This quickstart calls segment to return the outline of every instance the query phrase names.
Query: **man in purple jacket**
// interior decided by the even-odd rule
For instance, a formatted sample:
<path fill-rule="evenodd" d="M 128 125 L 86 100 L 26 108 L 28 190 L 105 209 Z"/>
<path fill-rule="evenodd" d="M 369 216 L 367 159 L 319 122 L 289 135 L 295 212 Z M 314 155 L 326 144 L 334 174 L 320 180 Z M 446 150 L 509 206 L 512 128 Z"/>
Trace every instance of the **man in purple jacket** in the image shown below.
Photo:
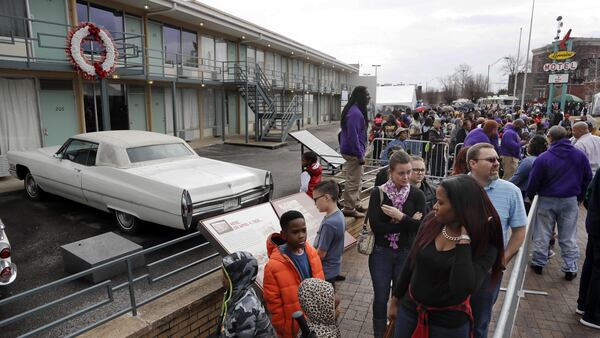
<path fill-rule="evenodd" d="M 521 148 L 522 144 L 521 142 L 520 133 L 525 124 L 522 119 L 517 119 L 512 124 L 508 124 L 505 126 L 499 151 L 502 159 L 503 169 L 504 167 L 503 179 L 508 180 L 513 176 L 515 172 L 521 157 Z"/>
<path fill-rule="evenodd" d="M 494 120 L 486 120 L 484 123 L 482 128 L 476 128 L 470 131 L 465 139 L 463 147 L 469 147 L 474 145 L 478 143 L 487 143 L 492 144 L 498 152 L 498 123 Z"/>
<path fill-rule="evenodd" d="M 533 241 L 534 247 L 531 266 L 535 273 L 540 274 L 548 261 L 548 250 L 554 224 L 557 225 L 559 245 L 564 263 L 561 269 L 565 274 L 565 279 L 569 281 L 574 279 L 577 275 L 577 262 L 580 254 L 577 242 L 577 221 L 580 201 L 582 202 L 588 185 L 592 178 L 591 167 L 585 154 L 573 146 L 568 138 L 566 129 L 559 126 L 553 126 L 548 133 L 550 144 L 549 149 L 537 157 L 532 167 L 527 192 L 528 197 L 532 200 L 537 193 L 538 199 L 533 231 Z"/>
<path fill-rule="evenodd" d="M 343 157 L 346 161 L 344 165 L 346 176 L 345 188 L 343 195 L 343 215 L 351 217 L 360 218 L 366 216 L 362 213 L 366 210 L 360 204 L 360 193 L 362 186 L 363 166 L 365 163 L 365 154 L 367 142 L 367 129 L 368 125 L 367 108 L 370 98 L 367 88 L 363 86 L 358 86 L 353 91 L 341 114 L 341 131 L 339 139 L 340 145 L 340 151 Z"/>

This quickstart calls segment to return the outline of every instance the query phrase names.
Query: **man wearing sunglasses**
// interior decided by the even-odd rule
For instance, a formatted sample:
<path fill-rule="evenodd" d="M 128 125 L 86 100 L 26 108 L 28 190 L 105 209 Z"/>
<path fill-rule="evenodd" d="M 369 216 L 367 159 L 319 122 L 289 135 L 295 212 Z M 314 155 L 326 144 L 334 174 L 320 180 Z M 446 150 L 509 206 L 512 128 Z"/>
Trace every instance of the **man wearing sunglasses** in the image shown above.
<path fill-rule="evenodd" d="M 469 148 L 467 155 L 467 163 L 471 174 L 483 187 L 499 215 L 502 225 L 505 249 L 504 265 L 506 266 L 516 253 L 524 241 L 527 218 L 520 189 L 512 183 L 499 178 L 500 159 L 493 145 L 488 143 L 477 143 Z M 501 278 L 493 285 L 489 274 L 477 292 L 471 296 L 471 303 L 474 319 L 475 337 L 487 337 L 488 326 L 491 320 L 492 309 L 499 293 Z"/>

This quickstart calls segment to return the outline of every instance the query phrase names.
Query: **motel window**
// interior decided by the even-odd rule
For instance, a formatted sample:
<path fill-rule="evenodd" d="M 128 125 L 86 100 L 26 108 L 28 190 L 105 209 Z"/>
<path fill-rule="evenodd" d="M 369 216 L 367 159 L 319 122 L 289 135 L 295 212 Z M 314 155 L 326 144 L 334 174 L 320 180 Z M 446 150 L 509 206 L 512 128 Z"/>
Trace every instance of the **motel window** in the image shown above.
<path fill-rule="evenodd" d="M 192 67 L 198 67 L 198 48 L 197 37 L 196 33 L 186 31 L 182 29 L 182 53 L 185 66 Z"/>
<path fill-rule="evenodd" d="M 26 1 L 24 0 L 0 0 L 0 13 L 5 16 L 0 17 L 0 36 L 15 37 L 27 37 L 27 21 L 19 18 L 27 18 Z"/>
<path fill-rule="evenodd" d="M 210 36 L 202 35 L 201 38 L 201 50 L 202 64 L 210 66 L 214 66 L 215 54 L 215 45 L 214 38 Z"/>
<path fill-rule="evenodd" d="M 163 40 L 165 56 L 165 63 L 168 64 L 174 65 L 178 64 L 181 44 L 181 33 L 178 28 L 170 27 L 165 25 L 163 28 Z"/>
<path fill-rule="evenodd" d="M 223 39 L 216 39 L 215 44 L 215 56 L 216 61 L 221 62 L 227 61 L 227 43 L 228 42 Z"/>

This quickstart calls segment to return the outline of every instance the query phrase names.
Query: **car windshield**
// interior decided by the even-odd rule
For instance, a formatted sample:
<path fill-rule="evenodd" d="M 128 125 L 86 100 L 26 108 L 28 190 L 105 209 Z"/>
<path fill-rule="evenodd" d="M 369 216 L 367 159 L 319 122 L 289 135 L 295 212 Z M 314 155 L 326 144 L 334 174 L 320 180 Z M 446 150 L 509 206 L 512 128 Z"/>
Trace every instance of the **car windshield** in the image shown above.
<path fill-rule="evenodd" d="M 156 160 L 162 159 L 179 157 L 193 155 L 193 153 L 183 143 L 174 143 L 170 144 L 165 144 L 151 145 L 131 148 L 127 148 L 127 152 L 130 162 L 133 163 Z"/>

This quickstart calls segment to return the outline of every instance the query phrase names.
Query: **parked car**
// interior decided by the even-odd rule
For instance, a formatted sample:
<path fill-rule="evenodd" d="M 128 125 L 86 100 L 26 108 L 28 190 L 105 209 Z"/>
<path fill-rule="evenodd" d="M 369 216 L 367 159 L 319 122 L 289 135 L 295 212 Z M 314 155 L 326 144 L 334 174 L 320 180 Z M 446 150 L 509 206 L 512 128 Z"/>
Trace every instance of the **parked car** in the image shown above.
<path fill-rule="evenodd" d="M 15 264 L 11 260 L 11 248 L 6 232 L 5 227 L 1 219 L 0 222 L 0 286 L 5 286 L 11 283 L 16 279 L 17 275 L 17 268 Z"/>
<path fill-rule="evenodd" d="M 141 220 L 181 229 L 195 228 L 199 219 L 270 200 L 273 190 L 272 174 L 268 171 L 200 157 L 186 142 L 179 138 L 157 133 L 142 131 L 124 130 L 96 132 L 77 135 L 70 138 L 60 147 L 48 147 L 30 151 L 12 151 L 8 153 L 9 169 L 12 175 L 24 181 L 25 193 L 30 200 L 39 200 L 44 193 L 51 193 L 114 214 L 120 230 L 126 233 L 135 233 L 141 226 Z"/>

